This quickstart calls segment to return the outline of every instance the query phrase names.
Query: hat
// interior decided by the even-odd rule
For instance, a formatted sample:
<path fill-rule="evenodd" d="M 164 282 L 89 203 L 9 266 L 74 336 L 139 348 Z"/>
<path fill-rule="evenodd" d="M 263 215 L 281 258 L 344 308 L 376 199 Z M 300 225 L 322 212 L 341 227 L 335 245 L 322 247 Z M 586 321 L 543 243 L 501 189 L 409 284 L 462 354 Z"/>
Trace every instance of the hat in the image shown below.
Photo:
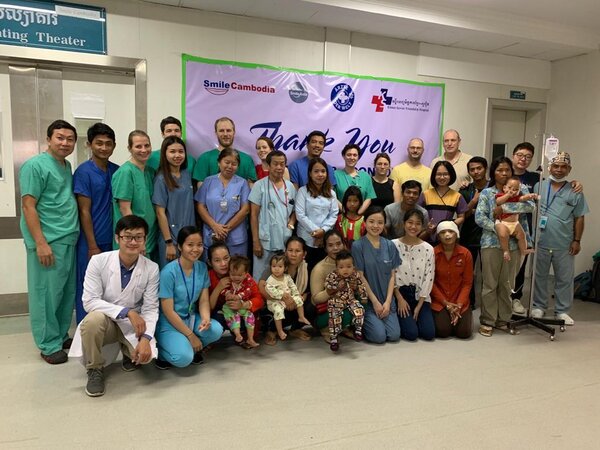
<path fill-rule="evenodd" d="M 437 227 L 437 234 L 441 233 L 442 231 L 449 230 L 454 232 L 457 236 L 458 239 L 460 236 L 458 227 L 454 221 L 447 220 L 439 223 Z"/>
<path fill-rule="evenodd" d="M 569 165 L 570 167 L 571 163 L 571 158 L 569 153 L 565 152 L 559 152 L 551 159 L 550 164 L 557 163 L 565 163 Z"/>

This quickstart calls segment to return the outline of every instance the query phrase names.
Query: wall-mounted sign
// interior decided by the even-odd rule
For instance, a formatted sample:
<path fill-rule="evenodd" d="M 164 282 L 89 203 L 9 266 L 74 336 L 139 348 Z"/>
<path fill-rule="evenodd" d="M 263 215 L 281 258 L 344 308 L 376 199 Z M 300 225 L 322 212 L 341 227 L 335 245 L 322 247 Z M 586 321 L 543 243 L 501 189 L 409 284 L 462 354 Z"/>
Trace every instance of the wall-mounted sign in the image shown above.
<path fill-rule="evenodd" d="M 44 1 L 0 0 L 0 44 L 4 44 L 60 50 L 100 54 L 106 54 L 106 16 L 105 9 L 83 5 Z"/>
<path fill-rule="evenodd" d="M 525 100 L 526 98 L 526 92 L 524 91 L 511 90 L 510 93 L 510 99 Z"/>

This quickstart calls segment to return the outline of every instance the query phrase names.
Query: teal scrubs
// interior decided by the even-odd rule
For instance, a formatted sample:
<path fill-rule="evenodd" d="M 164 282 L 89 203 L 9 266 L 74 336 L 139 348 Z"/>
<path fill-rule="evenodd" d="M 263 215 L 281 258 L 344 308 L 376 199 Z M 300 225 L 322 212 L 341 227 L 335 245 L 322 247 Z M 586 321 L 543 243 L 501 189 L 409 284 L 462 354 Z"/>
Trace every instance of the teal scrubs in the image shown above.
<path fill-rule="evenodd" d="M 118 200 L 123 200 L 131 202 L 131 210 L 133 214 L 142 218 L 148 223 L 149 231 L 146 241 L 146 255 L 150 258 L 155 250 L 158 232 L 155 210 L 152 202 L 154 170 L 148 167 L 143 171 L 128 160 L 115 173 L 112 178 L 113 204 L 113 221 L 115 226 L 118 221 L 122 216 L 119 207 Z"/>
<path fill-rule="evenodd" d="M 220 152 L 217 148 L 212 150 L 205 152 L 199 156 L 193 171 L 190 171 L 193 179 L 202 182 L 208 177 L 219 173 L 218 158 Z M 252 158 L 245 153 L 238 150 L 240 158 L 240 163 L 236 173 L 239 176 L 249 181 L 256 181 L 257 179 L 255 166 Z"/>
<path fill-rule="evenodd" d="M 78 211 L 76 201 L 72 191 L 72 181 L 71 164 L 66 160 L 64 166 L 48 153 L 42 153 L 25 162 L 19 172 L 19 182 L 22 197 L 29 195 L 37 200 L 36 207 L 39 218 L 42 232 L 54 255 L 55 261 L 54 266 L 44 267 L 39 262 L 34 241 L 22 214 L 20 225 L 27 251 L 27 277 L 30 321 L 34 341 L 43 354 L 48 355 L 61 350 L 63 342 L 68 338 L 68 332 L 71 322 L 75 297 L 75 246 L 79 233 Z"/>
<path fill-rule="evenodd" d="M 358 169 L 356 176 L 353 177 L 347 173 L 344 169 L 337 169 L 334 173 L 336 181 L 334 188 L 338 199 L 341 203 L 346 190 L 351 186 L 355 186 L 359 188 L 363 197 L 363 201 L 369 199 L 373 199 L 377 197 L 370 176 L 364 171 Z"/>

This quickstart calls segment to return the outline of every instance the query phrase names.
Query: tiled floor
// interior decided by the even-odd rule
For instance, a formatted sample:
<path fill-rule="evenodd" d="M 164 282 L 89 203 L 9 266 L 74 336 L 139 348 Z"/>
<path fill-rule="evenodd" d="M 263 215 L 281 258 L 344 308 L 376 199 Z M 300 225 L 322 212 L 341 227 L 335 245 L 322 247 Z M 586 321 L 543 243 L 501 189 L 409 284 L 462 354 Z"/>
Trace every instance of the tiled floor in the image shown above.
<path fill-rule="evenodd" d="M 208 353 L 206 365 L 179 370 L 160 371 L 149 365 L 134 373 L 121 372 L 119 364 L 109 367 L 106 396 L 91 399 L 84 394 L 85 372 L 76 361 L 52 367 L 42 361 L 32 342 L 26 317 L 0 319 L 1 390 L 0 397 L 0 448 L 88 449 L 163 448 L 321 448 L 423 449 L 544 448 L 569 449 L 600 448 L 600 305 L 576 301 L 573 316 L 577 323 L 551 343 L 544 333 L 528 327 L 518 337 L 499 332 L 489 339 L 476 335 L 471 341 L 444 340 L 376 346 L 343 340 L 340 353 L 333 355 L 319 337 L 307 343 L 294 340 L 251 352 L 223 343 Z"/>

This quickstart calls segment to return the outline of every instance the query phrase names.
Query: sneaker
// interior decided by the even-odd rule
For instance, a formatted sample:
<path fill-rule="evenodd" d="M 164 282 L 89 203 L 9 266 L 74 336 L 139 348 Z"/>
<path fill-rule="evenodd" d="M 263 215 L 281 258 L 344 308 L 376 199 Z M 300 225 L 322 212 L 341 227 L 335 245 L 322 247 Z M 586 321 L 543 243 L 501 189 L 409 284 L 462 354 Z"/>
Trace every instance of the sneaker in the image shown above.
<path fill-rule="evenodd" d="M 105 391 L 105 381 L 104 376 L 103 369 L 89 369 L 87 372 L 88 377 L 88 381 L 85 390 L 86 394 L 91 397 L 98 397 L 104 395 Z"/>
<path fill-rule="evenodd" d="M 40 354 L 43 359 L 48 363 L 52 365 L 60 364 L 65 363 L 67 362 L 68 358 L 67 354 L 62 350 L 53 353 L 49 355 L 46 355 L 42 353 Z"/>
<path fill-rule="evenodd" d="M 128 357 L 124 355 L 123 358 L 121 367 L 123 371 L 127 372 L 131 372 L 137 370 L 139 367 L 139 365 L 134 364 L 132 360 Z"/>
<path fill-rule="evenodd" d="M 69 350 L 71 347 L 73 340 L 72 338 L 69 338 L 63 342 L 62 349 L 65 350 Z"/>
<path fill-rule="evenodd" d="M 196 365 L 200 365 L 204 363 L 204 359 L 203 355 L 201 351 L 195 353 L 191 364 Z"/>
<path fill-rule="evenodd" d="M 337 352 L 339 349 L 339 345 L 337 341 L 330 343 L 330 350 L 334 352 Z"/>
<path fill-rule="evenodd" d="M 355 331 L 354 334 L 354 339 L 357 341 L 363 341 L 363 336 L 361 332 Z"/>
<path fill-rule="evenodd" d="M 156 358 L 154 362 L 156 368 L 160 370 L 167 370 L 172 367 L 172 364 L 166 361 Z"/>
<path fill-rule="evenodd" d="M 519 299 L 514 299 L 512 302 L 512 310 L 514 314 L 522 315 L 526 314 L 526 310 Z"/>
<path fill-rule="evenodd" d="M 533 308 L 531 312 L 531 317 L 536 319 L 540 319 L 544 317 L 545 314 L 543 310 L 539 308 Z"/>
<path fill-rule="evenodd" d="M 568 314 L 564 313 L 561 313 L 556 315 L 556 319 L 561 320 L 563 320 L 567 326 L 572 326 L 574 325 L 574 321 Z"/>

